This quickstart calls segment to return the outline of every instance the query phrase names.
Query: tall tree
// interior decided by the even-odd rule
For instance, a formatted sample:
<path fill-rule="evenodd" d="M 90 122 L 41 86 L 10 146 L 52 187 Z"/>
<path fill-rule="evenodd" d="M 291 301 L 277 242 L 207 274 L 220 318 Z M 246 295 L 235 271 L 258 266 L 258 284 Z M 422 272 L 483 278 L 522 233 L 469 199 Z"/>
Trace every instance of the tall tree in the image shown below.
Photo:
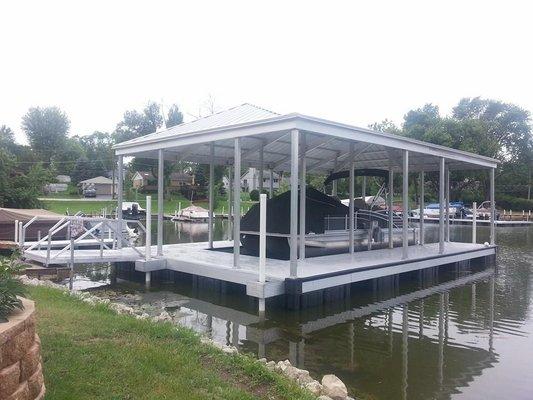
<path fill-rule="evenodd" d="M 114 153 L 112 147 L 115 143 L 115 137 L 108 133 L 96 131 L 93 134 L 79 137 L 77 138 L 87 157 L 91 160 L 100 160 L 106 170 L 112 170 L 114 163 Z"/>
<path fill-rule="evenodd" d="M 34 107 L 29 109 L 22 119 L 22 128 L 25 133 L 32 148 L 40 158 L 43 161 L 48 165 L 51 163 L 53 156 L 61 152 L 70 127 L 70 122 L 66 114 L 57 107 Z"/>
<path fill-rule="evenodd" d="M 115 132 L 116 142 L 118 143 L 148 134 L 153 133 L 163 124 L 163 118 L 160 111 L 160 107 L 156 102 L 150 101 L 145 107 L 142 112 L 135 110 L 130 110 L 125 112 L 122 121 L 118 123 Z"/>
<path fill-rule="evenodd" d="M 183 115 L 179 108 L 177 104 L 173 104 L 169 109 L 167 117 L 165 124 L 166 128 L 169 128 L 180 124 L 183 123 Z"/>

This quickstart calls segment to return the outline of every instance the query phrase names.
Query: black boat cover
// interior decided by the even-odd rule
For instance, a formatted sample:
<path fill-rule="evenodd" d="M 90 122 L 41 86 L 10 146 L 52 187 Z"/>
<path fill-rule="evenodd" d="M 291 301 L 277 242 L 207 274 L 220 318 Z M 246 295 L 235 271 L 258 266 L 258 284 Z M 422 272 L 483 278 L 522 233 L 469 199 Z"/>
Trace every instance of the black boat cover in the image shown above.
<path fill-rule="evenodd" d="M 385 170 L 375 169 L 357 169 L 353 172 L 355 176 L 367 176 L 380 177 L 384 179 L 386 184 L 388 184 L 388 176 L 389 172 Z M 335 172 L 329 175 L 326 179 L 324 183 L 325 186 L 332 182 L 332 181 L 344 178 L 349 178 L 350 170 Z"/>

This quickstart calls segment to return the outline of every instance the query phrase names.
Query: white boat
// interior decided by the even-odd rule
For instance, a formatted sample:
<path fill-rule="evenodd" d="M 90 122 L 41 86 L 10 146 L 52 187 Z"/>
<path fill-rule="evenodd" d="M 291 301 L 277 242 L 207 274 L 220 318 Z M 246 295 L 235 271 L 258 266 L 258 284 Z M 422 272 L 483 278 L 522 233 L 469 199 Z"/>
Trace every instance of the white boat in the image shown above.
<path fill-rule="evenodd" d="M 182 209 L 176 212 L 176 213 L 172 218 L 173 221 L 179 221 L 200 222 L 207 222 L 209 218 L 209 211 L 201 207 L 192 205 Z"/>
<path fill-rule="evenodd" d="M 385 207 L 387 201 L 383 197 L 379 196 L 364 196 L 364 202 L 362 197 L 358 197 L 354 198 L 354 202 L 357 208 L 380 208 Z M 341 203 L 346 206 L 349 206 L 349 198 L 345 199 L 341 199 Z"/>

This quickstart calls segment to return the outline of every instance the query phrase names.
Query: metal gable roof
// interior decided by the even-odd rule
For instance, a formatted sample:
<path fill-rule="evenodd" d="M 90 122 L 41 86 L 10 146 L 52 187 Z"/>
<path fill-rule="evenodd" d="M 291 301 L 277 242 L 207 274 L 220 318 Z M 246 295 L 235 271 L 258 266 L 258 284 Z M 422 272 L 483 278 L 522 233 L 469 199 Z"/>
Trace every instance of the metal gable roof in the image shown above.
<path fill-rule="evenodd" d="M 258 121 L 279 116 L 279 114 L 248 103 L 245 103 L 240 105 L 193 121 L 180 124 L 167 129 L 117 144 L 115 147 L 121 147 L 144 142 L 154 139 L 162 139 L 178 135 L 219 128 L 245 123 Z"/>

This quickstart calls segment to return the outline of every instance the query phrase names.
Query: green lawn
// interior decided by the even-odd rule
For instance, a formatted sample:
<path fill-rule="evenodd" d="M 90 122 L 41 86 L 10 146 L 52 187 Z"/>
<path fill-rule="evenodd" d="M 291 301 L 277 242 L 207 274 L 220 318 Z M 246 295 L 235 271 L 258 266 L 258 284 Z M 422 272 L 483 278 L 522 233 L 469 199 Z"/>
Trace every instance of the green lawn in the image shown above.
<path fill-rule="evenodd" d="M 113 313 L 104 305 L 93 307 L 55 289 L 40 287 L 29 287 L 29 297 L 37 302 L 37 327 L 42 343 L 43 366 L 47 391 L 46 400 L 69 399 L 277 399 L 312 399 L 313 397 L 279 374 L 269 371 L 251 357 L 240 355 L 227 355 L 209 346 L 201 344 L 197 335 L 189 329 L 151 322 Z"/>
<path fill-rule="evenodd" d="M 47 198 L 41 201 L 45 209 L 62 214 L 68 213 L 72 215 L 79 211 L 88 214 L 95 213 L 99 213 L 103 208 L 107 207 L 109 213 L 115 209 L 117 202 L 113 200 L 95 201 L 88 200 L 86 201 L 63 201 L 51 198 Z M 183 209 L 192 203 L 182 197 L 175 197 L 164 201 L 164 214 L 173 214 L 178 207 L 179 201 Z M 215 210 L 216 213 L 227 212 L 227 199 L 220 199 Z M 138 196 L 137 200 L 133 199 L 127 201 L 137 201 L 144 209 L 146 206 L 146 196 Z M 255 203 L 248 200 L 241 201 L 241 205 L 245 212 Z M 158 205 L 156 195 L 152 195 L 152 213 L 156 213 Z M 193 204 L 206 208 L 208 208 L 208 201 L 198 201 Z"/>

